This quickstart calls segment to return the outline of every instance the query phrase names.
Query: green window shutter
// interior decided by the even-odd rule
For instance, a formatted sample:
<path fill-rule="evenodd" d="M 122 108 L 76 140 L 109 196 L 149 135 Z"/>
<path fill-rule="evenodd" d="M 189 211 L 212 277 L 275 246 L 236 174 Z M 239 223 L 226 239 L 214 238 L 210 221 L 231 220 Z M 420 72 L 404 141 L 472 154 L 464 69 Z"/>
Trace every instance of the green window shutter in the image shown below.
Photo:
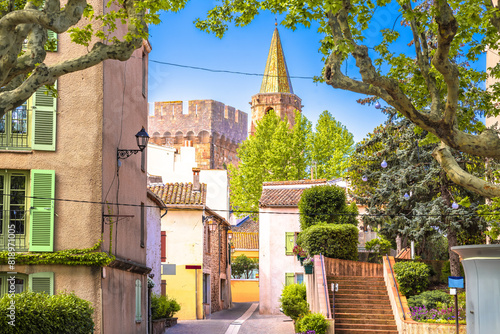
<path fill-rule="evenodd" d="M 285 286 L 287 286 L 293 284 L 294 284 L 294 280 L 295 274 L 293 273 L 285 273 Z"/>
<path fill-rule="evenodd" d="M 286 255 L 293 255 L 293 250 L 295 242 L 295 233 L 293 232 L 286 232 L 286 244 L 285 242 L 286 248 Z"/>
<path fill-rule="evenodd" d="M 44 292 L 50 295 L 54 294 L 54 272 L 40 272 L 29 275 L 29 289 L 34 292 Z"/>
<path fill-rule="evenodd" d="M 136 281 L 136 296 L 135 300 L 136 304 L 135 305 L 136 309 L 135 316 L 135 321 L 137 322 L 141 322 L 142 320 L 141 296 L 142 292 L 142 284 L 140 280 L 138 278 Z"/>
<path fill-rule="evenodd" d="M 55 184 L 55 172 L 52 170 L 31 170 L 31 196 L 30 229 L 29 233 L 30 237 L 30 242 L 29 251 L 49 252 L 53 251 L 54 217 L 54 210 Z"/>
<path fill-rule="evenodd" d="M 44 94 L 48 91 L 46 87 L 40 87 L 32 97 L 32 104 L 33 108 L 32 115 L 32 147 L 34 150 L 55 151 L 56 147 L 56 115 L 57 99 L 50 94 Z"/>

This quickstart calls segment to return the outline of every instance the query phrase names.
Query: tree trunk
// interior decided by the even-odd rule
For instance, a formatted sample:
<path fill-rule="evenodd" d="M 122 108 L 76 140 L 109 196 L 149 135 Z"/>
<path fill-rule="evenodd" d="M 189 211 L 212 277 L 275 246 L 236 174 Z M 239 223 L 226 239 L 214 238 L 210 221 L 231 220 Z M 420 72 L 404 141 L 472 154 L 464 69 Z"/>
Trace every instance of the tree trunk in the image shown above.
<path fill-rule="evenodd" d="M 448 247 L 450 262 L 450 266 L 451 276 L 461 276 L 460 264 L 459 255 L 451 250 L 451 248 L 458 245 L 456 231 L 450 228 L 448 230 Z"/>

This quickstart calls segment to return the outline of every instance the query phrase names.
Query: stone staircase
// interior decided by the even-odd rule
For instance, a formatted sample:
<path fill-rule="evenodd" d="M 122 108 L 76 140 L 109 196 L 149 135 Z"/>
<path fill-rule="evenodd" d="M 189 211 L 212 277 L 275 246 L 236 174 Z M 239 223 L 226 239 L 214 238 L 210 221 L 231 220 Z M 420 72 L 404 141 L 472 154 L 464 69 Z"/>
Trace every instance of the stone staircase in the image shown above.
<path fill-rule="evenodd" d="M 335 334 L 398 334 L 397 328 L 383 277 L 345 276 L 327 277 L 329 288 L 332 283 L 338 283 L 338 290 L 335 294 Z M 330 306 L 332 302 L 332 295 L 330 291 Z"/>

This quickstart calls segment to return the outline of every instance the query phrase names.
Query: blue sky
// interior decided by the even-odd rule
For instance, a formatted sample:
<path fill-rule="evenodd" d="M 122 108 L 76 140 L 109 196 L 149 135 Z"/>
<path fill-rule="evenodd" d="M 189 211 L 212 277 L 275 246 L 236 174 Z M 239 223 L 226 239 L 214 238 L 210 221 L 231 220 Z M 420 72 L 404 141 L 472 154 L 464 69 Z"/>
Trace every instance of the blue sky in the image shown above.
<path fill-rule="evenodd" d="M 203 16 L 218 1 L 198 0 L 191 0 L 183 11 L 176 13 L 162 13 L 160 25 L 150 27 L 150 39 L 153 49 L 150 55 L 149 74 L 149 102 L 206 99 L 212 99 L 234 107 L 250 114 L 250 104 L 251 96 L 259 92 L 262 77 L 211 72 L 159 64 L 151 61 L 157 61 L 204 68 L 252 73 L 263 73 L 274 27 L 275 17 L 272 13 L 262 13 L 247 27 L 231 27 L 222 39 L 198 30 L 193 23 L 195 19 Z M 362 106 L 355 101 L 366 96 L 332 88 L 326 84 L 315 83 L 311 80 L 293 78 L 293 76 L 310 77 L 319 76 L 323 67 L 322 56 L 318 51 L 320 36 L 317 32 L 317 25 L 308 29 L 301 27 L 294 32 L 278 25 L 279 31 L 294 91 L 302 100 L 304 114 L 314 125 L 322 111 L 327 110 L 353 134 L 356 143 L 386 119 L 382 113 L 370 106 Z M 379 36 L 379 30 L 383 28 L 400 28 L 399 12 L 393 5 L 378 11 L 370 29 L 366 33 L 368 44 Z M 399 47 L 401 52 L 414 53 L 413 49 L 406 44 L 412 40 L 409 36 L 403 39 Z M 347 63 L 347 74 L 359 77 L 353 59 Z"/>

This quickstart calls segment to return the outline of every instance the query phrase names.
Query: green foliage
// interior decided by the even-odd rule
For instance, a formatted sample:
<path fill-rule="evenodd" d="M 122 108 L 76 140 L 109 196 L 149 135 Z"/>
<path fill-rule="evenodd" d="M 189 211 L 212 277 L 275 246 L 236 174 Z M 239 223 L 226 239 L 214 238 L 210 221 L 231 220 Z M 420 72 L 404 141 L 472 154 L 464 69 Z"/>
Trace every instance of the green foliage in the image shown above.
<path fill-rule="evenodd" d="M 240 278 L 249 279 L 252 274 L 252 271 L 259 268 L 258 259 L 252 259 L 248 258 L 245 254 L 240 254 L 231 264 L 231 269 L 232 277 L 238 279 Z"/>
<path fill-rule="evenodd" d="M 15 253 L 15 258 L 16 264 L 23 264 L 27 265 L 38 264 L 53 264 L 76 265 L 99 266 L 106 266 L 115 259 L 115 257 L 104 252 L 95 252 L 102 245 L 102 240 L 101 240 L 92 247 L 85 249 L 71 249 L 52 252 L 45 252 Z M 8 264 L 9 253 L 8 251 L 0 252 L 0 264 Z"/>
<path fill-rule="evenodd" d="M 228 169 L 231 176 L 230 188 L 231 192 L 231 205 L 239 216 L 248 214 L 248 212 L 258 212 L 259 208 L 258 204 L 262 191 L 262 183 L 268 181 L 300 180 L 306 176 L 306 169 L 309 159 L 306 153 L 307 138 L 311 132 L 311 123 L 297 111 L 295 118 L 295 124 L 292 129 L 289 129 L 287 120 L 281 120 L 275 112 L 271 111 L 264 116 L 257 124 L 255 134 L 251 136 L 240 145 L 238 152 L 239 163 L 237 167 L 231 164 Z"/>
<path fill-rule="evenodd" d="M 429 284 L 430 268 L 425 264 L 420 262 L 406 261 L 401 262 L 397 262 L 394 266 L 394 272 L 396 276 L 397 281 L 399 285 L 400 292 L 407 297 L 415 295 L 422 292 L 426 290 Z"/>
<path fill-rule="evenodd" d="M 303 284 L 291 284 L 284 287 L 280 298 L 281 308 L 284 314 L 288 316 L 296 322 L 300 317 L 305 315 L 309 313 L 309 305 L 306 299 L 306 286 Z"/>
<path fill-rule="evenodd" d="M 298 332 L 302 332 L 313 331 L 317 334 L 326 334 L 327 329 L 329 324 L 324 316 L 320 313 L 310 313 L 300 318 L 297 322 L 296 328 Z"/>
<path fill-rule="evenodd" d="M 304 230 L 311 226 L 323 222 L 330 223 L 349 223 L 357 226 L 356 214 L 357 210 L 356 206 L 346 206 L 346 193 L 342 187 L 326 185 L 313 187 L 304 190 L 298 205 L 300 216 L 301 229 Z M 355 208 L 356 212 L 353 212 Z"/>
<path fill-rule="evenodd" d="M 165 318 L 171 318 L 180 310 L 180 306 L 176 300 L 165 296 L 161 296 L 156 294 L 152 294 L 151 299 L 151 305 L 152 319 L 155 320 Z"/>
<path fill-rule="evenodd" d="M 439 306 L 445 308 L 450 304 L 450 295 L 442 290 L 434 290 L 430 291 L 425 291 L 418 295 L 411 296 L 408 300 L 408 306 L 413 307 L 419 307 L 424 306 L 428 309 L 435 309 Z"/>
<path fill-rule="evenodd" d="M 326 109 L 320 116 L 316 124 L 315 131 L 310 137 L 310 156 L 315 165 L 314 176 L 318 179 L 333 179 L 343 177 L 347 169 L 350 156 L 352 154 L 354 147 L 353 135 L 347 129 L 347 128 L 334 118 Z"/>
<path fill-rule="evenodd" d="M 379 236 L 379 238 L 373 239 L 365 243 L 365 249 L 371 252 L 374 252 L 377 258 L 378 259 L 379 259 L 386 254 L 388 254 L 392 246 L 390 242 L 382 236 Z"/>
<path fill-rule="evenodd" d="M 327 257 L 341 259 L 357 261 L 358 257 L 357 245 L 358 243 L 358 228 L 349 224 L 316 224 L 301 232 L 297 241 L 307 252 L 310 256 L 321 254 Z"/>
<path fill-rule="evenodd" d="M 27 291 L 18 294 L 14 294 L 12 298 L 6 293 L 0 300 L 0 334 L 32 334 L 43 333 L 66 334 L 89 334 L 94 332 L 93 311 L 91 303 L 78 297 L 73 293 L 66 293 L 50 296 L 46 294 Z M 15 306 L 15 317 L 14 326 L 9 325 L 8 322 L 14 319 L 9 317 L 11 313 L 11 301 Z"/>

